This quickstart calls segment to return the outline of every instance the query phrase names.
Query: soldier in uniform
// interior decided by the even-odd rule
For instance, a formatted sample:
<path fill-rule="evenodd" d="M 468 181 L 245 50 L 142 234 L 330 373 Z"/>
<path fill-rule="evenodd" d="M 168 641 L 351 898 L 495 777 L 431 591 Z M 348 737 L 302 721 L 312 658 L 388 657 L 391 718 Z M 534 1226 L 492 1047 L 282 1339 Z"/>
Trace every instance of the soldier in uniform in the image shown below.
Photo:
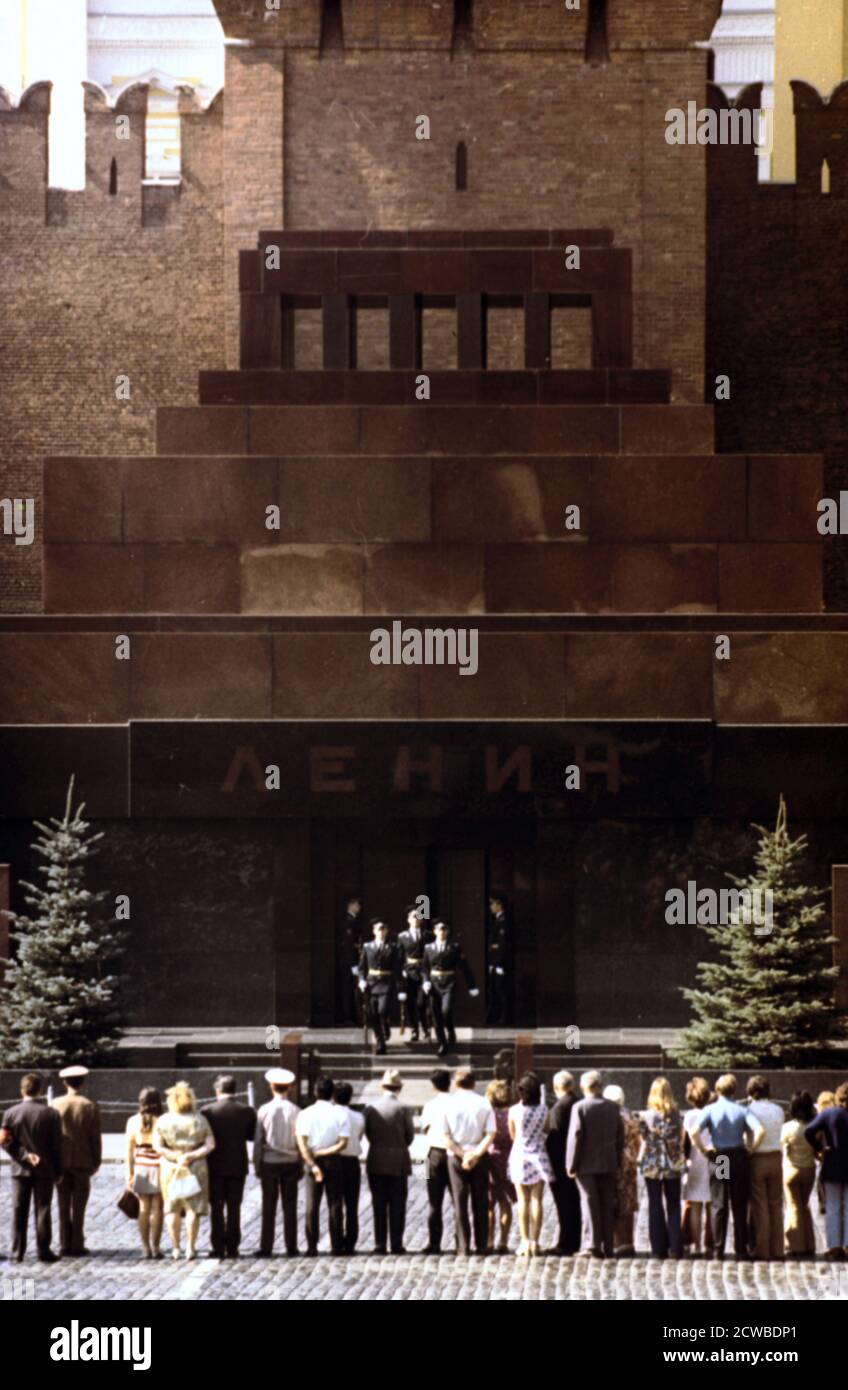
<path fill-rule="evenodd" d="M 432 1002 L 434 1023 L 439 1046 L 437 1050 L 439 1056 L 444 1056 L 456 1043 L 454 1020 L 455 989 L 457 971 L 463 974 L 471 997 L 477 997 L 479 993 L 470 967 L 458 943 L 450 940 L 450 926 L 440 918 L 434 922 L 435 941 L 424 948 L 424 992 L 429 994 Z"/>
<path fill-rule="evenodd" d="M 512 936 L 510 923 L 507 914 L 507 902 L 503 896 L 493 895 L 488 899 L 491 917 L 487 945 L 487 1024 L 494 1026 L 507 1026 L 511 1021 L 512 961 Z"/>
<path fill-rule="evenodd" d="M 360 991 L 367 992 L 368 1019 L 375 1035 L 377 1054 L 384 1054 L 389 1033 L 389 1014 L 393 998 L 400 985 L 400 957 L 396 946 L 388 941 L 388 926 L 379 918 L 373 918 L 370 924 L 374 934 L 373 939 L 362 946 L 358 970 Z M 406 998 L 401 991 L 399 998 Z"/>
<path fill-rule="evenodd" d="M 346 903 L 345 915 L 338 934 L 337 951 L 338 1006 L 342 1022 L 355 1024 L 359 1021 L 357 1014 L 356 988 L 363 935 L 363 923 L 361 915 L 361 899 L 352 896 Z"/>
<path fill-rule="evenodd" d="M 424 924 L 415 906 L 411 905 L 406 908 L 407 929 L 399 934 L 398 943 L 406 1002 L 407 1015 L 410 1025 L 410 1042 L 418 1041 L 420 1031 L 429 1041 L 429 1027 L 426 1017 L 426 996 L 423 990 L 424 976 L 424 957 L 425 941 Z"/>

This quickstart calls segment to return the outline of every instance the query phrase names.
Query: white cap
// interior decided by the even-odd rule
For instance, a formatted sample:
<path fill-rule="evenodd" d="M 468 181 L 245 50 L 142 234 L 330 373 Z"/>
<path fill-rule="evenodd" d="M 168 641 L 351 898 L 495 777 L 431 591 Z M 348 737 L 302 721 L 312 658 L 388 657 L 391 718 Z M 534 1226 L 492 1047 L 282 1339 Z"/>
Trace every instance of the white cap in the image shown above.
<path fill-rule="evenodd" d="M 278 1067 L 269 1069 L 265 1074 L 265 1079 L 269 1084 L 280 1085 L 289 1085 L 295 1081 L 295 1076 L 291 1071 Z"/>
<path fill-rule="evenodd" d="M 83 1077 L 89 1075 L 89 1069 L 81 1065 L 72 1065 L 65 1068 L 59 1072 L 60 1079 L 67 1079 Z"/>

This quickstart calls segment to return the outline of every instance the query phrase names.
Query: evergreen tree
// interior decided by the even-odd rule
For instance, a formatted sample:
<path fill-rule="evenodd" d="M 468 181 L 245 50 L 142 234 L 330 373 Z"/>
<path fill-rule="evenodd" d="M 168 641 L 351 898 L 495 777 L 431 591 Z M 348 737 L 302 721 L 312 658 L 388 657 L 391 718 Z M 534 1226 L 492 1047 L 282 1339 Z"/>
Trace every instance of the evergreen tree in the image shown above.
<path fill-rule="evenodd" d="M 98 909 L 107 893 L 92 893 L 84 887 L 86 867 L 103 833 L 90 834 L 90 824 L 83 819 L 84 804 L 72 811 L 74 781 L 71 777 L 63 820 L 51 817 L 49 826 L 34 822 L 41 833 L 32 848 L 46 862 L 37 868 L 45 883 L 41 886 L 24 882 L 25 900 L 33 916 L 11 914 L 18 951 L 8 966 L 0 996 L 0 1065 L 51 1068 L 70 1062 L 88 1064 L 102 1063 L 112 1052 L 121 1030 L 116 995 L 118 977 L 111 973 L 120 952 L 120 941 Z"/>
<path fill-rule="evenodd" d="M 753 872 L 745 878 L 726 875 L 740 890 L 760 891 L 762 906 L 766 889 L 772 893 L 772 921 L 760 926 L 736 912 L 727 923 L 702 928 L 718 947 L 719 960 L 698 965 L 699 988 L 681 991 L 693 1007 L 694 1019 L 672 1051 L 680 1064 L 702 1068 L 789 1066 L 817 1062 L 835 1026 L 834 984 L 838 971 L 833 962 L 829 917 L 822 900 L 829 890 L 810 887 L 801 881 L 802 860 L 807 847 L 806 835 L 790 840 L 785 802 L 781 796 L 775 830 L 754 825 L 760 836 Z"/>

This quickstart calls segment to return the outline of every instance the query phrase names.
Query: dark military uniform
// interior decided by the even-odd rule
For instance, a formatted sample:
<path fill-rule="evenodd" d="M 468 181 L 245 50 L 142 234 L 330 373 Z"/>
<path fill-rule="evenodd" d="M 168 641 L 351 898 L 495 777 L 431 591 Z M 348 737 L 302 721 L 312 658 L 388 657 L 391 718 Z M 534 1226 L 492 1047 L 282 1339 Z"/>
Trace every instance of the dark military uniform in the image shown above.
<path fill-rule="evenodd" d="M 359 1021 L 356 998 L 356 981 L 364 931 L 364 923 L 361 915 L 355 915 L 346 912 L 338 934 L 336 955 L 337 967 L 337 1010 L 340 1021 L 355 1024 Z"/>
<path fill-rule="evenodd" d="M 491 917 L 487 947 L 487 1024 L 494 1026 L 507 1026 L 511 1021 L 512 971 L 512 936 L 510 924 L 505 912 L 501 912 Z"/>
<path fill-rule="evenodd" d="M 358 971 L 360 979 L 365 981 L 369 987 L 367 994 L 369 1023 L 374 1032 L 378 1051 L 384 1051 L 390 1030 L 389 1021 L 390 1009 L 400 982 L 400 957 L 396 946 L 388 941 L 381 944 L 373 940 L 364 944 L 361 951 Z"/>
<path fill-rule="evenodd" d="M 419 922 L 416 929 L 409 928 L 398 935 L 398 942 L 403 978 L 403 988 L 406 994 L 406 1011 L 410 1026 L 412 1040 L 418 1040 L 419 1030 L 428 1036 L 429 1032 L 425 1013 L 426 997 L 423 991 L 424 973 L 424 952 L 426 943 L 423 925 Z"/>
<path fill-rule="evenodd" d="M 449 939 L 442 948 L 437 941 L 427 945 L 424 954 L 424 976 L 432 984 L 431 997 L 435 1030 L 439 1047 L 455 1046 L 456 1040 L 454 1017 L 456 975 L 461 972 L 469 989 L 474 990 L 476 986 L 471 969 L 458 943 Z"/>

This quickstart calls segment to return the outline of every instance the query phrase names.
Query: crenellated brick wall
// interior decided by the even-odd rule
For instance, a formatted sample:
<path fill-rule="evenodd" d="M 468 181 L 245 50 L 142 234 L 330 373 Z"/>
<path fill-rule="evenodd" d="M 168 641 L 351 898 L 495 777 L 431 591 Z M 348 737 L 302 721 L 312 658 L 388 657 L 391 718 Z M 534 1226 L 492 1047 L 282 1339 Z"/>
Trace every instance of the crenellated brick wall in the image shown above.
<path fill-rule="evenodd" d="M 222 190 L 223 102 L 220 96 L 207 111 L 197 110 L 189 93 L 182 100 L 182 183 L 177 187 L 142 186 L 147 89 L 131 87 L 111 109 L 95 86 L 86 89 L 86 189 L 75 193 L 47 189 L 49 83 L 30 88 L 17 108 L 0 107 L 0 496 L 36 498 L 36 543 L 17 547 L 9 536 L 0 538 L 0 610 L 34 613 L 41 610 L 42 459 L 55 452 L 114 453 L 117 441 L 127 454 L 148 452 L 153 446 L 155 409 L 165 401 L 188 404 L 196 397 L 197 370 L 224 359 L 223 201 Z M 116 399 L 116 376 L 129 377 L 130 399 Z M 129 139 L 116 138 L 116 117 L 129 117 Z M 109 194 L 113 158 L 116 162 L 117 192 Z"/>
<path fill-rule="evenodd" d="M 848 112 L 848 84 L 841 84 L 827 101 L 805 83 L 794 83 L 798 160 L 796 184 L 757 184 L 755 155 L 746 146 L 717 146 L 709 148 L 708 210 L 707 389 L 719 373 L 731 377 L 731 399 L 716 403 L 716 439 L 721 451 L 789 451 L 822 453 L 825 459 L 824 494 L 831 497 L 848 486 Z M 848 542 L 833 536 L 824 545 L 825 605 L 830 611 L 848 611 Z M 755 85 L 740 94 L 735 106 L 757 108 L 761 91 Z M 728 104 L 721 89 L 711 88 L 711 102 L 717 110 Z M 823 192 L 823 161 L 828 160 L 831 191 Z"/>

